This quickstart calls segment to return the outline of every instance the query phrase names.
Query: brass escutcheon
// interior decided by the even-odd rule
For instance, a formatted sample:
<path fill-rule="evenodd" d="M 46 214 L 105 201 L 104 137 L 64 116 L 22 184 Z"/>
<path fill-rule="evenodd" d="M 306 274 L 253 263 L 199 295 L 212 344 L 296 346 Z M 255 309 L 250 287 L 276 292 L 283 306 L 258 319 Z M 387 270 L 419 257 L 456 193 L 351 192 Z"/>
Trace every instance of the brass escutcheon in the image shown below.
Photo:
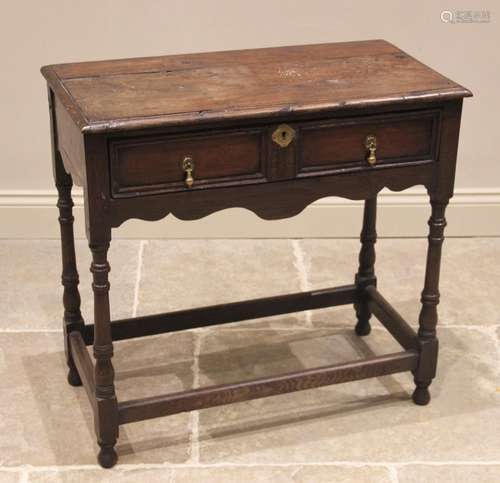
<path fill-rule="evenodd" d="M 292 142 L 295 137 L 295 130 L 287 124 L 280 124 L 275 130 L 272 135 L 272 140 L 281 147 L 284 148 L 288 146 Z"/>
<path fill-rule="evenodd" d="M 194 172 L 194 162 L 191 156 L 185 156 L 182 162 L 181 166 L 183 170 L 185 173 L 185 185 L 189 188 L 191 188 L 194 183 L 193 170 Z"/>
<path fill-rule="evenodd" d="M 372 166 L 376 164 L 377 161 L 376 156 L 377 141 L 375 135 L 368 135 L 365 140 L 365 146 L 368 151 L 368 155 L 367 160 L 368 164 L 372 165 Z"/>

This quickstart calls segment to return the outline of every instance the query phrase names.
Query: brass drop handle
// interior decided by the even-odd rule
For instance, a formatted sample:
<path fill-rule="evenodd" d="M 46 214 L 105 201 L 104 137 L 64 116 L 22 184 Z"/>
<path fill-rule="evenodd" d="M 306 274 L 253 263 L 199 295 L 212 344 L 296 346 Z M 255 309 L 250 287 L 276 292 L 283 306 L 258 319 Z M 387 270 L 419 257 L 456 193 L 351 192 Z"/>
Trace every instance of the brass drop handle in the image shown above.
<path fill-rule="evenodd" d="M 368 151 L 368 153 L 367 162 L 372 166 L 376 164 L 377 160 L 376 155 L 377 141 L 375 136 L 373 135 L 368 135 L 365 140 L 365 146 Z"/>
<path fill-rule="evenodd" d="M 193 172 L 194 170 L 194 163 L 193 159 L 189 156 L 185 156 L 182 162 L 182 168 L 185 173 L 185 183 L 186 187 L 190 188 L 193 186 L 194 182 Z"/>

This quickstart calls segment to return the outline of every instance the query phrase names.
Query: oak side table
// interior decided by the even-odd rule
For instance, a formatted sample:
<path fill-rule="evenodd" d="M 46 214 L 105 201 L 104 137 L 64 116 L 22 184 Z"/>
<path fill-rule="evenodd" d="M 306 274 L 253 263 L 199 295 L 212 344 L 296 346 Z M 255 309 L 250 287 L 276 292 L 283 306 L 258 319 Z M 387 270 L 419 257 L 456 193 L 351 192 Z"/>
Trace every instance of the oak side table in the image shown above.
<path fill-rule="evenodd" d="M 85 387 L 94 413 L 100 465 L 107 468 L 117 463 L 115 447 L 120 425 L 176 413 L 410 370 L 416 385 L 412 401 L 423 406 L 431 400 L 428 388 L 435 374 L 438 350 L 436 334 L 439 272 L 445 220 L 445 208 L 453 192 L 462 100 L 472 93 L 429 68 L 384 40 L 364 41 L 54 65 L 41 68 L 49 90 L 54 178 L 57 187 L 62 248 L 65 351 L 70 385 Z M 110 269 L 107 256 L 112 230 L 131 218 L 158 220 L 171 213 L 182 220 L 194 220 L 229 207 L 245 207 L 264 219 L 279 219 L 296 215 L 312 202 L 327 195 L 365 201 L 359 265 L 353 284 L 338 287 L 114 321 L 110 321 L 108 273 Z M 357 316 L 356 333 L 362 337 L 370 332 L 369 318 L 374 315 L 403 348 L 401 352 L 279 375 L 127 401 L 118 401 L 114 389 L 113 341 L 351 303 Z M 375 226 L 377 193 L 384 187 L 397 191 L 423 184 L 429 193 L 431 207 L 426 272 L 417 334 L 377 290 L 374 270 L 376 233 Z M 84 188 L 86 232 L 93 259 L 94 324 L 85 324 L 81 314 L 74 241 L 71 190 L 74 183 Z M 86 349 L 93 344 L 93 360 Z"/>

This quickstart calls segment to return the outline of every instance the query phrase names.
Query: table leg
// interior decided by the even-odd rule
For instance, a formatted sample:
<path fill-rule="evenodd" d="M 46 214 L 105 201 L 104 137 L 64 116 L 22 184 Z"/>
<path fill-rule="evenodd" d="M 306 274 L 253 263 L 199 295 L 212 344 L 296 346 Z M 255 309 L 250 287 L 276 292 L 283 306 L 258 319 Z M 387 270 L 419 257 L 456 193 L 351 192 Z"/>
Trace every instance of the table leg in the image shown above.
<path fill-rule="evenodd" d="M 95 369 L 96 410 L 95 419 L 95 427 L 100 451 L 98 457 L 99 462 L 105 469 L 114 466 L 117 461 L 117 455 L 114 448 L 118 435 L 118 410 L 114 384 L 114 370 L 111 360 L 113 353 L 110 318 L 109 293 L 110 285 L 108 279 L 110 268 L 107 258 L 109 243 L 103 243 L 98 245 L 90 244 L 93 258 L 91 269 L 93 275 L 94 307 L 95 328 L 93 349 L 96 362 Z"/>
<path fill-rule="evenodd" d="M 369 321 L 371 314 L 363 289 L 368 285 L 376 285 L 376 279 L 374 269 L 376 255 L 374 246 L 377 238 L 376 227 L 376 219 L 377 197 L 366 200 L 364 206 L 363 225 L 360 237 L 361 245 L 361 249 L 359 255 L 359 268 L 355 278 L 355 284 L 363 295 L 361 301 L 354 305 L 357 319 L 357 323 L 355 329 L 356 334 L 361 336 L 368 335 L 371 330 Z"/>
<path fill-rule="evenodd" d="M 439 302 L 439 281 L 442 244 L 444 240 L 444 229 L 446 225 L 445 212 L 448 200 L 443 201 L 431 199 L 432 213 L 428 223 L 429 227 L 428 246 L 424 289 L 421 296 L 422 307 L 419 318 L 419 328 L 418 335 L 421 346 L 421 350 L 419 366 L 414 373 L 416 388 L 413 394 L 413 401 L 419 405 L 427 405 L 430 400 L 429 386 L 436 373 L 438 350 L 438 340 L 436 336 L 436 327 L 438 320 L 437 306 Z"/>
<path fill-rule="evenodd" d="M 64 171 L 60 158 L 56 154 L 56 185 L 58 192 L 58 203 L 62 258 L 62 275 L 61 280 L 64 288 L 63 295 L 64 315 L 63 319 L 64 341 L 66 360 L 69 370 L 67 378 L 70 385 L 78 387 L 82 384 L 72 356 L 68 337 L 71 332 L 76 330 L 82 332 L 84 327 L 84 322 L 80 310 L 81 300 L 78 288 L 79 278 L 76 263 L 73 226 L 74 218 L 72 213 L 73 203 L 71 195 L 72 185 L 71 176 Z"/>

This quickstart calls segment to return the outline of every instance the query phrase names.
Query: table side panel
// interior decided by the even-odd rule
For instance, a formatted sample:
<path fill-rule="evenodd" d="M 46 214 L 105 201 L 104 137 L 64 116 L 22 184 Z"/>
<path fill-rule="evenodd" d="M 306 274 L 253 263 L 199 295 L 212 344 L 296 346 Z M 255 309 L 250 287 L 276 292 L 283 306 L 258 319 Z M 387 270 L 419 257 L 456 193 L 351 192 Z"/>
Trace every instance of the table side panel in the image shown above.
<path fill-rule="evenodd" d="M 51 93 L 55 123 L 55 146 L 62 158 L 66 172 L 72 176 L 73 183 L 79 186 L 84 186 L 86 181 L 85 176 L 86 169 L 85 162 L 85 156 L 84 137 L 81 131 L 75 123 L 70 115 L 56 95 Z"/>
<path fill-rule="evenodd" d="M 455 101 L 446 103 L 442 111 L 441 129 L 439 135 L 439 161 L 435 166 L 435 172 L 432 185 L 429 190 L 432 199 L 447 202 L 453 196 L 455 177 L 461 118 L 463 100 L 459 99 Z"/>

